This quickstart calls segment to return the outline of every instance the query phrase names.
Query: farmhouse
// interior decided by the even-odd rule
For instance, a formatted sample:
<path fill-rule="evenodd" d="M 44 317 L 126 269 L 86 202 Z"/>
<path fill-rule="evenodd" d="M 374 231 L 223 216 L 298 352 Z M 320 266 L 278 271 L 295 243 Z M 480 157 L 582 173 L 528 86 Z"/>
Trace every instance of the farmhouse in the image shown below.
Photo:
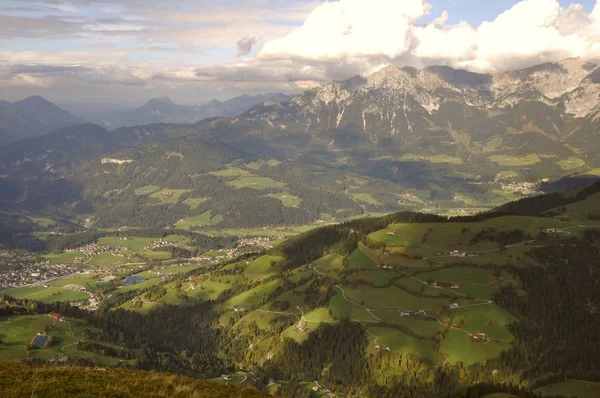
<path fill-rule="evenodd" d="M 459 308 L 459 304 L 457 303 L 452 303 L 448 306 L 452 309 L 454 309 Z"/>
<path fill-rule="evenodd" d="M 234 306 L 233 309 L 236 312 L 245 312 L 247 308 L 239 306 Z"/>
<path fill-rule="evenodd" d="M 474 340 L 481 341 L 481 340 L 485 340 L 487 339 L 487 335 L 484 333 L 474 333 L 472 336 Z"/>
<path fill-rule="evenodd" d="M 56 320 L 63 321 L 64 321 L 64 318 L 59 314 L 54 312 L 50 312 L 49 314 L 48 312 L 48 316 Z"/>
<path fill-rule="evenodd" d="M 449 288 L 454 289 L 459 289 L 460 287 L 460 285 L 458 284 L 454 284 Z"/>

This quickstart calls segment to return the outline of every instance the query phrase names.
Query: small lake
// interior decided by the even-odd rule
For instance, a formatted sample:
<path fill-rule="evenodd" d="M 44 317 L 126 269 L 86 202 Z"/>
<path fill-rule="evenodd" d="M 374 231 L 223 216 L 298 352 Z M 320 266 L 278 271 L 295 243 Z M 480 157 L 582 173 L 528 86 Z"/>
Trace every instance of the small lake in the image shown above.
<path fill-rule="evenodd" d="M 39 348 L 43 347 L 49 340 L 50 337 L 48 336 L 38 336 L 33 340 L 33 344 Z"/>
<path fill-rule="evenodd" d="M 124 281 L 124 285 L 128 286 L 135 283 L 143 281 L 145 278 L 142 276 L 136 275 L 133 275 L 126 277 Z"/>

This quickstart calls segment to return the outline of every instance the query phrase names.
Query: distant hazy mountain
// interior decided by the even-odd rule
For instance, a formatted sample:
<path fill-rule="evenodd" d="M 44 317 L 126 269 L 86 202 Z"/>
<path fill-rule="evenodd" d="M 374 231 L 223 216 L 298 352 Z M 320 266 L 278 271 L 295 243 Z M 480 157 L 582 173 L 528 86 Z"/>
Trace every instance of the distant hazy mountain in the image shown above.
<path fill-rule="evenodd" d="M 174 103 L 170 98 L 166 97 L 152 99 L 142 106 L 138 108 L 122 112 L 111 112 L 96 116 L 93 121 L 110 129 L 126 126 L 146 125 L 156 123 L 175 123 L 188 124 L 195 123 L 205 118 L 218 116 L 225 117 L 235 117 L 245 112 L 254 106 L 267 101 L 284 102 L 292 98 L 282 93 L 271 93 L 257 96 L 243 95 L 223 102 L 215 100 L 203 105 L 195 106 L 182 105 Z"/>
<path fill-rule="evenodd" d="M 81 119 L 74 116 L 66 110 L 60 108 L 54 104 L 39 96 L 33 96 L 17 102 L 12 103 L 5 101 L 0 101 L 0 145 L 26 138 L 38 136 L 53 130 L 85 122 Z"/>
<path fill-rule="evenodd" d="M 143 127 L 124 127 L 109 132 L 90 125 L 78 126 L 7 146 L 0 153 L 0 203 L 32 210 L 87 199 L 89 214 L 120 214 L 105 225 L 125 225 L 143 220 L 148 227 L 158 218 L 144 206 L 135 189 L 147 186 L 195 191 L 192 198 L 204 200 L 201 210 L 222 215 L 228 227 L 273 225 L 311 222 L 326 214 L 333 216 L 358 214 L 363 211 L 386 212 L 404 208 L 431 211 L 462 209 L 477 211 L 540 192 L 551 182 L 576 173 L 590 180 L 600 175 L 600 70 L 596 65 L 573 59 L 512 72 L 479 74 L 438 65 L 423 69 L 388 67 L 368 77 L 354 77 L 342 82 L 330 82 L 289 99 L 284 95 L 242 96 L 225 102 L 213 101 L 201 107 L 180 106 L 165 98 L 153 99 L 142 107 L 122 114 L 120 119 Z M 168 208 L 169 216 L 162 219 L 167 225 L 200 210 L 180 206 L 183 202 Z M 211 115 L 235 114 L 257 102 L 250 110 L 233 118 L 215 117 L 193 124 L 146 124 L 179 120 L 191 121 Z M 210 145 L 227 145 L 248 154 L 239 164 Z M 264 193 L 256 186 L 267 177 Z M 116 163 L 101 163 L 104 158 L 114 159 Z M 279 209 L 275 216 L 266 209 Z M 64 199 L 65 192 L 77 193 Z"/>

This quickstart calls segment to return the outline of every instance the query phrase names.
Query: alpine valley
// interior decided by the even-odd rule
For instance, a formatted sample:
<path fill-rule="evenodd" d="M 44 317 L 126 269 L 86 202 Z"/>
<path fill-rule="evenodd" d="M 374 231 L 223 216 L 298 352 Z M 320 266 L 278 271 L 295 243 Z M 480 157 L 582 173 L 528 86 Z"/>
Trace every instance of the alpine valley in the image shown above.
<path fill-rule="evenodd" d="M 0 392 L 6 397 L 37 396 L 201 397 L 205 396 L 362 397 L 594 397 L 600 394 L 600 115 L 600 67 L 576 58 L 522 70 L 492 74 L 477 74 L 444 66 L 421 69 L 386 67 L 369 76 L 328 83 L 291 97 L 281 94 L 240 98 L 210 108 L 182 107 L 163 97 L 100 125 L 86 123 L 57 107 L 55 116 L 35 111 L 29 120 L 17 112 L 25 105 L 0 102 L 0 130 L 10 131 L 0 151 Z M 42 98 L 25 100 L 53 110 Z M 53 122 L 58 129 L 42 134 Z"/>

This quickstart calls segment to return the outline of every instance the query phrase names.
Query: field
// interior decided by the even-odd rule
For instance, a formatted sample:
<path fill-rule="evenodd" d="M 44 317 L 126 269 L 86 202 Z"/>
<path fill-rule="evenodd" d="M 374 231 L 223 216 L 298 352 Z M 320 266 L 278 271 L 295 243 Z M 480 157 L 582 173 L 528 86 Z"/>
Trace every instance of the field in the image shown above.
<path fill-rule="evenodd" d="M 226 166 L 228 167 L 224 170 L 214 172 L 210 172 L 209 174 L 222 177 L 237 177 L 251 174 L 246 170 L 240 169 L 240 168 L 229 165 Z"/>
<path fill-rule="evenodd" d="M 440 361 L 434 350 L 433 343 L 426 341 L 417 339 L 396 329 L 380 327 L 370 327 L 367 329 L 370 333 L 369 337 L 373 342 L 373 344 L 383 345 L 384 346 L 389 347 L 392 352 L 400 353 L 405 355 L 410 354 L 415 355 L 428 360 L 433 363 Z M 376 336 L 376 343 L 374 341 L 374 336 Z"/>
<path fill-rule="evenodd" d="M 139 196 L 147 195 L 152 194 L 161 190 L 161 187 L 156 186 L 152 185 L 148 185 L 143 187 L 142 187 L 135 190 L 134 193 Z"/>
<path fill-rule="evenodd" d="M 387 322 L 399 325 L 407 328 L 418 336 L 429 337 L 433 336 L 444 331 L 445 327 L 436 320 L 428 318 L 403 317 L 396 312 L 372 311 L 376 316 Z"/>
<path fill-rule="evenodd" d="M 43 255 L 44 258 L 50 261 L 51 264 L 70 264 L 74 262 L 78 258 L 83 256 L 83 253 L 71 252 L 66 252 L 58 254 L 52 254 L 54 253 Z"/>
<path fill-rule="evenodd" d="M 158 200 L 159 204 L 177 204 L 179 201 L 181 195 L 185 193 L 190 192 L 190 190 L 178 189 L 161 189 L 163 190 L 153 193 L 150 198 Z"/>
<path fill-rule="evenodd" d="M 219 224 L 223 220 L 223 216 L 217 215 L 213 216 L 210 210 L 199 215 L 185 218 L 179 221 L 175 225 L 175 227 L 180 229 L 189 230 L 196 227 L 207 226 L 213 226 Z"/>
<path fill-rule="evenodd" d="M 570 158 L 562 160 L 556 163 L 564 170 L 569 171 L 581 168 L 581 167 L 585 166 L 585 161 L 581 159 L 572 157 L 570 157 Z"/>
<path fill-rule="evenodd" d="M 280 200 L 283 206 L 292 208 L 300 206 L 302 202 L 303 201 L 299 198 L 286 192 L 280 192 L 282 193 L 264 195 L 265 196 L 276 199 Z"/>
<path fill-rule="evenodd" d="M 100 237 L 97 242 L 100 245 L 105 245 L 122 246 L 126 247 L 131 250 L 135 251 L 139 251 L 144 249 L 144 247 L 151 245 L 155 241 L 159 239 L 157 238 L 128 237 L 125 240 L 119 237 Z"/>
<path fill-rule="evenodd" d="M 258 258 L 249 264 L 244 271 L 244 276 L 253 281 L 258 279 L 265 278 L 275 275 L 283 270 L 285 263 L 286 259 L 282 257 L 270 256 L 263 256 Z"/>
<path fill-rule="evenodd" d="M 274 180 L 270 178 L 266 177 L 251 175 L 245 175 L 231 181 L 227 181 L 226 184 L 232 186 L 237 189 L 247 187 L 259 190 L 269 189 L 273 188 L 278 189 L 285 187 L 286 184 Z"/>
<path fill-rule="evenodd" d="M 496 163 L 501 166 L 512 167 L 521 167 L 530 166 L 541 162 L 540 156 L 536 154 L 531 154 L 521 157 L 515 157 L 507 155 L 493 155 L 488 157 L 489 160 Z"/>
<path fill-rule="evenodd" d="M 493 228 L 499 231 L 509 231 L 520 228 L 526 235 L 536 236 L 545 229 L 554 228 L 558 229 L 568 227 L 569 224 L 558 220 L 547 218 L 516 216 L 507 216 L 489 219 L 483 222 L 467 223 L 391 224 L 385 229 L 370 234 L 368 239 L 391 246 L 409 248 L 419 248 L 423 250 L 423 255 L 432 255 L 436 250 L 445 251 L 458 250 L 472 252 L 493 250 L 499 248 L 498 242 L 484 241 L 475 244 L 470 243 L 474 236 L 483 229 Z"/>
<path fill-rule="evenodd" d="M 472 338 L 467 334 L 456 330 L 450 330 L 440 344 L 440 351 L 446 358 L 449 363 L 455 363 L 461 361 L 464 367 L 493 358 L 497 356 L 503 351 L 509 348 L 508 343 L 501 343 L 492 341 L 488 342 L 474 342 Z"/>
<path fill-rule="evenodd" d="M 424 297 L 419 297 L 408 293 L 395 286 L 383 288 L 371 288 L 365 285 L 360 285 L 356 287 L 343 287 L 347 298 L 369 308 L 378 309 L 392 309 L 415 310 L 423 310 L 433 308 L 440 308 L 449 304 L 450 299 L 440 299 Z"/>
<path fill-rule="evenodd" d="M 382 204 L 371 195 L 367 193 L 358 193 L 352 192 L 351 195 L 353 199 L 360 202 L 364 202 L 373 205 L 380 205 Z"/>
<path fill-rule="evenodd" d="M 463 161 L 459 158 L 446 155 L 425 156 L 421 156 L 412 154 L 407 154 L 402 156 L 399 160 L 404 161 L 427 161 L 433 163 L 445 163 L 457 165 L 463 164 Z"/>
<path fill-rule="evenodd" d="M 123 264 L 127 262 L 127 257 L 123 256 L 117 256 L 107 252 L 95 255 L 87 262 L 87 264 L 103 268 L 104 267 L 109 267 L 113 266 L 117 264 Z"/>
<path fill-rule="evenodd" d="M 84 321 L 70 319 L 66 322 L 61 322 L 54 320 L 46 315 L 0 317 L 0 332 L 6 344 L 0 345 L 0 360 L 22 360 L 28 357 L 24 347 L 31 342 L 38 332 L 42 332 L 46 330 L 51 339 L 43 348 L 30 350 L 29 358 L 50 359 L 55 359 L 58 353 L 64 353 L 72 357 L 92 359 L 96 364 L 115 365 L 119 360 L 115 358 L 105 357 L 95 354 L 76 350 L 76 344 L 86 329 Z M 92 339 L 97 338 L 100 331 L 93 329 L 89 331 Z M 69 330 L 69 323 L 72 331 Z"/>
<path fill-rule="evenodd" d="M 377 265 L 367 256 L 362 252 L 359 246 L 348 258 L 349 268 L 354 269 L 376 269 Z"/>
<path fill-rule="evenodd" d="M 182 203 L 188 206 L 192 209 L 195 209 L 208 200 L 204 198 L 186 198 Z"/>
<path fill-rule="evenodd" d="M 246 308 L 250 307 L 254 307 L 258 305 L 263 304 L 264 295 L 272 292 L 276 289 L 282 284 L 283 280 L 275 280 L 258 286 L 252 289 L 235 296 L 230 299 L 223 304 L 224 307 L 242 306 Z"/>
<path fill-rule="evenodd" d="M 75 302 L 87 299 L 90 297 L 87 293 L 79 292 L 74 291 L 57 287 L 50 286 L 46 287 L 42 286 L 35 286 L 37 287 L 20 288 L 6 292 L 8 294 L 13 297 L 21 299 L 25 298 L 39 301 L 47 303 L 58 302 Z"/>

